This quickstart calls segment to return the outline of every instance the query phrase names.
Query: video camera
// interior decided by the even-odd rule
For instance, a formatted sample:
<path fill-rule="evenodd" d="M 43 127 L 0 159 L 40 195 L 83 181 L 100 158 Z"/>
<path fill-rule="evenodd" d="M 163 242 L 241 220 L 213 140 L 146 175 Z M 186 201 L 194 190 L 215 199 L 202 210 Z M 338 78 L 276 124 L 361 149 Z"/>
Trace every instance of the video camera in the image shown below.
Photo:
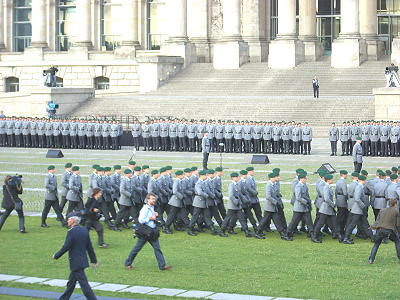
<path fill-rule="evenodd" d="M 8 182 L 8 185 L 13 186 L 17 186 L 22 184 L 22 180 L 23 176 L 18 174 L 16 175 L 11 177 Z"/>

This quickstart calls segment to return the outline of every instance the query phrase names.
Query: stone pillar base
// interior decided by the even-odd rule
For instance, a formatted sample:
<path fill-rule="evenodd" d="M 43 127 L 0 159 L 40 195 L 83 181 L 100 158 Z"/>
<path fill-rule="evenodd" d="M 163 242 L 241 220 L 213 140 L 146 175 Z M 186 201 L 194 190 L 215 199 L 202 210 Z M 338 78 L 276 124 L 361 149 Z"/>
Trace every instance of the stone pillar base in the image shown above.
<path fill-rule="evenodd" d="M 216 69 L 239 69 L 241 65 L 246 64 L 249 60 L 249 48 L 248 43 L 241 41 L 228 41 L 226 42 L 219 42 L 214 45 L 213 62 L 213 67 Z"/>
<path fill-rule="evenodd" d="M 338 38 L 332 43 L 332 47 L 331 66 L 334 68 L 356 68 L 360 66 L 367 58 L 367 46 L 365 40 L 357 38 Z"/>
<path fill-rule="evenodd" d="M 212 61 L 211 56 L 211 47 L 210 42 L 208 39 L 202 38 L 191 38 L 190 41 L 194 46 L 196 51 L 196 55 L 195 62 L 200 63 L 209 63 Z"/>
<path fill-rule="evenodd" d="M 366 39 L 367 52 L 369 61 L 376 61 L 381 59 L 384 54 L 385 49 L 384 42 L 376 39 L 372 40 L 370 40 Z"/>
<path fill-rule="evenodd" d="M 273 69 L 288 69 L 296 67 L 299 63 L 304 62 L 304 44 L 300 40 L 294 39 L 278 39 L 271 41 L 269 51 L 268 66 Z"/>
<path fill-rule="evenodd" d="M 400 63 L 400 37 L 395 37 L 397 38 L 393 38 L 392 45 L 392 49 L 391 60 L 395 65 L 399 65 Z"/>
<path fill-rule="evenodd" d="M 269 51 L 268 45 L 268 41 L 266 40 L 262 40 L 255 38 L 251 38 L 243 37 L 243 40 L 248 43 L 249 49 L 249 61 L 254 63 L 259 62 L 266 62 L 268 59 L 268 49 Z"/>
<path fill-rule="evenodd" d="M 44 47 L 35 47 L 29 46 L 31 47 L 25 48 L 24 53 L 25 60 L 43 60 L 44 56 Z"/>
<path fill-rule="evenodd" d="M 120 47 L 115 49 L 114 52 L 116 58 L 121 59 L 135 59 L 136 55 L 136 51 L 139 49 L 140 45 L 139 44 L 137 45 L 123 45 Z"/>
<path fill-rule="evenodd" d="M 197 62 L 196 53 L 196 49 L 195 45 L 190 42 L 186 40 L 187 41 L 166 41 L 163 45 L 161 51 L 162 55 L 171 56 L 179 56 L 183 58 L 184 58 L 184 68 L 188 66 L 193 62 Z"/>
<path fill-rule="evenodd" d="M 305 40 L 304 42 L 303 40 L 304 47 L 305 61 L 308 62 L 318 61 L 321 57 L 323 54 L 323 48 L 322 44 L 318 41 L 309 41 Z"/>
<path fill-rule="evenodd" d="M 75 47 L 71 47 L 68 52 L 69 56 L 71 59 L 82 60 L 88 60 L 89 58 L 89 51 L 88 47 L 82 46 L 73 46 Z"/>

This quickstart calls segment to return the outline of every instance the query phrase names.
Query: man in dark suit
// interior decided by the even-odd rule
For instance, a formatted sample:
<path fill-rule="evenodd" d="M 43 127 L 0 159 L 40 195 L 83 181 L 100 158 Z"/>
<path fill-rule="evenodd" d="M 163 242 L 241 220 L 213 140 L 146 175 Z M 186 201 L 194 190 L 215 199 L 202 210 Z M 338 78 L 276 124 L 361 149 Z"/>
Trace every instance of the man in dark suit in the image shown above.
<path fill-rule="evenodd" d="M 69 278 L 66 291 L 61 295 L 60 300 L 69 300 L 73 292 L 77 281 L 78 281 L 84 294 L 88 300 L 95 300 L 97 299 L 89 285 L 84 269 L 89 266 L 86 253 L 87 251 L 94 268 L 97 267 L 97 260 L 90 238 L 89 233 L 87 229 L 79 226 L 80 220 L 81 218 L 75 213 L 68 214 L 68 225 L 71 229 L 68 231 L 64 245 L 58 252 L 53 255 L 54 260 L 60 258 L 64 253 L 69 252 L 69 259 L 71 272 Z"/>

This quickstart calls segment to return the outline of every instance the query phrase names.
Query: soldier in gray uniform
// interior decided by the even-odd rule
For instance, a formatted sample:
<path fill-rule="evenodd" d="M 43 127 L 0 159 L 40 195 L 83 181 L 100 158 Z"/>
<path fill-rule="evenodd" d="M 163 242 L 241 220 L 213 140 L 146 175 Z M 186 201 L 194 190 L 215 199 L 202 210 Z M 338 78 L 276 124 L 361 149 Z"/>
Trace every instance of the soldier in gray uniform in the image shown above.
<path fill-rule="evenodd" d="M 118 205 L 119 205 L 118 201 L 120 197 L 120 193 L 121 173 L 121 165 L 114 165 L 114 174 L 110 176 L 111 182 L 111 199 L 114 207 L 114 203 L 116 203 Z"/>
<path fill-rule="evenodd" d="M 197 152 L 201 152 L 202 150 L 202 140 L 206 131 L 206 126 L 203 119 L 202 121 L 201 119 L 200 123 L 197 124 L 196 135 Z"/>
<path fill-rule="evenodd" d="M 211 152 L 215 152 L 216 148 L 215 131 L 215 126 L 216 128 L 215 122 L 209 121 L 206 125 L 205 131 L 206 131 L 209 133 L 208 137 L 210 141 Z"/>
<path fill-rule="evenodd" d="M 86 124 L 86 133 L 85 131 L 86 139 L 86 144 L 88 149 L 94 149 L 94 144 L 95 146 L 94 139 L 94 135 L 95 125 L 92 121 L 88 121 Z"/>
<path fill-rule="evenodd" d="M 38 135 L 37 134 L 38 122 L 36 119 L 34 120 L 31 119 L 29 122 L 29 127 L 30 145 L 31 147 L 35 148 L 39 147 Z"/>
<path fill-rule="evenodd" d="M 22 122 L 22 129 L 23 143 L 23 147 L 30 147 L 30 140 L 29 136 L 30 132 L 30 121 L 28 119 L 24 119 Z"/>
<path fill-rule="evenodd" d="M 72 166 L 72 174 L 69 181 L 69 189 L 66 198 L 69 202 L 67 211 L 67 215 L 71 212 L 76 209 L 78 210 L 82 210 L 83 208 L 83 201 L 82 203 L 83 194 L 82 183 L 80 175 L 79 176 L 80 171 L 78 166 L 74 166 L 73 168 Z"/>
<path fill-rule="evenodd" d="M 45 129 L 46 143 L 46 147 L 49 148 L 54 148 L 53 135 L 53 130 L 52 121 L 50 120 L 46 120 L 45 125 Z"/>
<path fill-rule="evenodd" d="M 226 232 L 229 228 L 231 233 L 235 233 L 232 224 L 236 224 L 236 220 L 237 222 L 238 218 L 242 229 L 245 233 L 246 237 L 251 237 L 244 214 L 241 213 L 242 209 L 242 203 L 240 199 L 241 195 L 240 187 L 239 182 L 239 174 L 235 172 L 230 174 L 232 181 L 229 185 L 228 190 L 228 208 L 227 215 L 224 220 L 221 226 L 221 230 L 220 235 L 222 237 L 227 237 Z"/>
<path fill-rule="evenodd" d="M 253 133 L 253 127 L 251 124 L 247 123 L 243 126 L 243 133 L 244 147 L 244 151 L 245 153 L 249 153 L 252 151 L 251 146 L 251 141 Z"/>
<path fill-rule="evenodd" d="M 162 151 L 167 151 L 169 148 L 169 124 L 164 121 L 159 125 L 160 132 L 161 150 Z"/>
<path fill-rule="evenodd" d="M 235 152 L 238 153 L 242 153 L 243 149 L 243 143 L 242 145 L 243 137 L 243 125 L 240 124 L 238 120 L 237 123 L 233 128 L 234 139 L 235 145 Z"/>
<path fill-rule="evenodd" d="M 72 163 L 66 163 L 65 166 L 65 171 L 62 176 L 61 180 L 61 184 L 63 188 L 61 192 L 61 198 L 60 209 L 61 213 L 63 212 L 65 205 L 67 202 L 66 196 L 67 196 L 69 189 L 69 182 L 70 178 L 72 175 Z"/>
<path fill-rule="evenodd" d="M 187 130 L 185 122 L 181 121 L 179 125 L 178 126 L 178 130 L 179 146 L 179 150 L 180 152 L 185 151 L 187 151 Z"/>
<path fill-rule="evenodd" d="M 293 126 L 292 133 L 293 150 L 293 154 L 300 154 L 300 144 L 302 139 L 301 136 L 301 129 L 299 124 L 296 124 L 294 128 Z"/>
<path fill-rule="evenodd" d="M 398 145 L 400 129 L 397 123 L 396 125 L 391 128 L 390 131 L 390 141 L 391 145 L 390 150 L 392 158 L 393 157 L 398 156 Z"/>
<path fill-rule="evenodd" d="M 70 121 L 65 120 L 65 121 L 61 123 L 61 128 L 62 140 L 63 148 L 68 149 L 70 148 L 70 140 L 69 133 Z"/>
<path fill-rule="evenodd" d="M 225 151 L 226 153 L 230 153 L 233 152 L 233 140 L 234 134 L 233 130 L 234 128 L 232 124 L 233 123 L 227 122 L 225 126 L 224 127 L 224 135 Z"/>
<path fill-rule="evenodd" d="M 211 218 L 212 216 L 221 228 L 222 223 L 222 219 L 219 213 L 219 211 L 217 205 L 217 198 L 221 196 L 217 190 L 216 189 L 214 183 L 215 174 L 215 170 L 211 169 L 207 171 L 207 178 L 206 182 L 208 186 L 208 193 L 209 197 L 207 199 L 207 205 L 210 212 Z"/>
<path fill-rule="evenodd" d="M 147 150 L 152 150 L 152 142 L 150 133 L 150 129 L 151 129 L 148 121 L 146 121 L 142 126 L 142 135 L 144 147 L 145 152 Z"/>
<path fill-rule="evenodd" d="M 111 133 L 110 124 L 106 121 L 104 121 L 102 125 L 102 148 L 103 150 L 107 150 L 110 149 L 110 131 Z"/>
<path fill-rule="evenodd" d="M 158 181 L 159 175 L 159 171 L 157 170 L 152 170 L 151 173 L 151 177 L 149 180 L 147 188 L 148 194 L 154 194 L 159 200 L 161 197 L 160 186 L 160 182 Z"/>
<path fill-rule="evenodd" d="M 336 156 L 337 154 L 337 142 L 339 139 L 339 131 L 334 122 L 332 125 L 329 131 L 329 139 L 331 146 L 331 155 L 329 156 Z"/>
<path fill-rule="evenodd" d="M 274 173 L 270 173 L 268 176 L 269 180 L 266 185 L 265 192 L 266 197 L 264 209 L 264 217 L 260 220 L 258 229 L 256 237 L 265 239 L 261 236 L 262 232 L 262 228 L 272 220 L 274 222 L 275 226 L 280 234 L 282 239 L 287 241 L 292 240 L 290 237 L 288 237 L 286 232 L 287 228 L 286 224 L 283 222 L 282 218 L 278 212 L 278 210 L 283 210 L 283 203 L 279 193 L 277 182 L 278 175 Z"/>
<path fill-rule="evenodd" d="M 58 218 L 63 226 L 67 226 L 61 211 L 58 200 L 57 179 L 55 174 L 56 170 L 55 171 L 55 166 L 52 165 L 48 167 L 48 174 L 45 178 L 45 202 L 44 208 L 42 212 L 41 221 L 41 228 L 47 228 L 49 227 L 46 223 L 47 216 L 51 208 L 53 208 Z"/>
<path fill-rule="evenodd" d="M 172 190 L 170 190 L 168 179 L 167 169 L 168 168 L 164 167 L 160 169 L 160 175 L 157 180 L 158 181 L 159 193 L 160 197 L 157 200 L 156 211 L 157 209 L 158 214 L 158 218 L 157 218 L 163 227 L 165 225 L 165 221 L 163 216 L 165 211 L 166 213 L 168 209 L 168 203 L 171 193 L 172 195 Z"/>
<path fill-rule="evenodd" d="M 341 126 L 340 131 L 340 137 L 342 153 L 341 156 L 349 155 L 348 149 L 349 131 L 348 126 L 347 128 L 346 122 L 343 122 L 343 126 Z"/>
<path fill-rule="evenodd" d="M 320 230 L 326 223 L 332 231 L 332 238 L 338 238 L 341 242 L 342 237 L 337 227 L 337 223 L 334 199 L 334 193 L 331 185 L 333 182 L 333 175 L 329 174 L 325 174 L 324 177 L 326 183 L 324 184 L 323 189 L 323 200 L 320 207 L 319 212 L 319 218 L 314 228 L 314 235 L 315 239 L 314 242 L 321 242 Z"/>
<path fill-rule="evenodd" d="M 391 199 L 396 199 L 398 202 L 399 204 L 400 196 L 400 188 L 398 184 L 398 175 L 396 174 L 391 174 L 390 179 L 391 179 L 391 183 L 387 186 L 385 197 L 386 195 L 386 200 L 388 201 Z"/>
<path fill-rule="evenodd" d="M 220 167 L 215 168 L 215 170 L 216 174 L 212 181 L 213 181 L 215 191 L 217 196 L 216 199 L 216 204 L 220 214 L 223 219 L 225 219 L 226 215 L 226 210 L 224 205 L 224 201 L 222 191 L 222 179 L 223 169 Z"/>
<path fill-rule="evenodd" d="M 246 170 L 248 172 L 247 177 L 245 181 L 247 194 L 249 195 L 250 201 L 250 207 L 253 211 L 259 223 L 260 222 L 262 218 L 262 212 L 259 199 L 258 197 L 257 184 L 254 178 L 254 167 L 247 167 Z M 285 224 L 285 229 L 286 227 L 286 222 Z"/>
<path fill-rule="evenodd" d="M 176 121 L 176 120 L 169 123 L 169 130 L 168 128 L 169 134 L 169 140 L 170 150 L 173 151 L 178 151 L 178 124 Z"/>
<path fill-rule="evenodd" d="M 21 135 L 22 125 L 22 121 L 18 118 L 17 118 L 14 123 L 14 133 L 15 145 L 16 147 L 20 147 L 22 146 Z"/>
<path fill-rule="evenodd" d="M 187 127 L 187 135 L 189 146 L 189 152 L 195 152 L 196 148 L 196 138 L 197 128 L 195 124 L 193 122 L 193 120 L 192 120 Z"/>
<path fill-rule="evenodd" d="M 311 147 L 312 135 L 312 131 L 311 127 L 309 127 L 307 122 L 305 122 L 305 124 L 302 130 L 303 149 L 304 152 L 302 153 L 305 155 L 310 155 Z"/>
<path fill-rule="evenodd" d="M 10 147 L 14 147 L 15 143 L 14 142 L 14 120 L 10 119 L 9 118 L 6 122 L 6 128 L 7 142 L 7 146 Z"/>
<path fill-rule="evenodd" d="M 216 148 L 218 152 L 223 152 L 224 148 L 224 146 L 221 146 L 219 145 L 224 144 L 224 125 L 220 120 L 219 123 L 216 124 L 215 129 L 216 147 Z"/>
<path fill-rule="evenodd" d="M 95 123 L 94 127 L 94 131 L 95 147 L 97 149 L 102 149 L 102 132 L 103 128 L 101 122 L 97 120 Z"/>
<path fill-rule="evenodd" d="M 359 137 L 360 133 L 360 129 L 358 125 L 354 122 L 353 122 L 351 126 L 349 126 L 350 139 L 351 141 L 349 148 L 350 147 L 349 153 L 351 150 L 354 146 L 356 142 L 356 138 Z"/>
<path fill-rule="evenodd" d="M 380 151 L 380 156 L 383 157 L 389 156 L 388 155 L 388 147 L 389 131 L 389 127 L 386 125 L 380 125 L 379 130 Z"/>
<path fill-rule="evenodd" d="M 356 143 L 353 148 L 352 153 L 353 162 L 354 166 L 354 172 L 360 173 L 358 172 L 360 172 L 362 168 L 363 158 L 363 150 L 361 145 L 362 139 L 359 137 L 356 138 Z"/>
<path fill-rule="evenodd" d="M 72 120 L 69 127 L 69 132 L 70 138 L 71 148 L 76 149 L 78 146 L 78 142 L 77 138 L 78 134 L 78 124 L 76 120 Z"/>
<path fill-rule="evenodd" d="M 86 143 L 85 139 L 86 133 L 86 124 L 83 119 L 78 122 L 78 142 L 79 140 L 78 148 L 81 149 L 85 149 L 86 147 Z"/>
<path fill-rule="evenodd" d="M 340 234 L 344 237 L 345 231 L 345 227 L 347 222 L 348 214 L 348 191 L 346 181 L 347 175 L 348 177 L 348 172 L 345 170 L 340 170 L 340 179 L 336 182 L 335 193 L 336 202 L 335 203 L 338 210 L 337 211 L 337 220 Z"/>
<path fill-rule="evenodd" d="M 141 125 L 139 122 L 135 122 L 134 124 L 133 122 L 132 129 L 133 145 L 138 151 L 140 147 L 140 137 L 142 134 L 142 130 Z M 145 145 L 145 149 L 146 151 L 146 147 Z"/>
<path fill-rule="evenodd" d="M 372 204 L 374 215 L 376 220 L 380 211 L 381 210 L 387 207 L 387 202 L 386 193 L 388 186 L 388 185 L 385 181 L 385 173 L 381 172 L 380 171 L 379 177 L 379 181 L 376 181 L 373 186 L 373 204 Z"/>
<path fill-rule="evenodd" d="M 3 117 L 1 117 L 0 120 L 0 146 L 3 147 L 7 146 L 7 136 L 6 132 L 7 118 Z"/>
<path fill-rule="evenodd" d="M 365 121 L 360 127 L 360 132 L 362 140 L 362 146 L 364 155 L 367 156 L 369 155 L 369 150 L 370 132 L 370 127 Z"/>
<path fill-rule="evenodd" d="M 104 178 L 103 176 L 104 185 L 103 196 L 112 220 L 116 220 L 116 212 L 114 204 L 114 201 L 112 200 L 113 186 L 111 175 L 112 174 L 111 167 L 105 167 L 104 170 Z"/>
<path fill-rule="evenodd" d="M 112 144 L 111 148 L 114 150 L 118 150 L 119 148 L 118 142 L 119 132 L 119 126 L 117 122 L 115 121 L 113 121 L 110 125 L 110 132 L 111 144 Z M 138 147 L 137 149 L 139 149 Z"/>
<path fill-rule="evenodd" d="M 263 127 L 258 124 L 254 124 L 252 133 L 253 143 L 253 152 L 256 153 L 261 153 L 261 142 Z"/>
<path fill-rule="evenodd" d="M 354 200 L 351 207 L 350 211 L 349 220 L 350 220 L 347 227 L 346 225 L 345 238 L 343 241 L 344 244 L 354 244 L 350 236 L 356 225 L 358 225 L 359 229 L 366 233 L 369 238 L 373 239 L 373 234 L 370 228 L 369 229 L 368 221 L 364 222 L 363 218 L 365 218 L 364 209 L 367 207 L 365 203 L 366 198 L 364 191 L 364 186 L 366 182 L 366 177 L 361 175 L 358 178 L 358 183 L 355 189 L 354 194 Z"/>
<path fill-rule="evenodd" d="M 40 148 L 42 148 L 46 147 L 45 136 L 45 126 L 46 124 L 42 118 L 37 124 L 37 130 L 39 145 Z"/>
<path fill-rule="evenodd" d="M 158 121 L 154 121 L 150 126 L 150 133 L 152 140 L 152 145 L 153 143 L 152 150 L 155 151 L 159 151 L 160 149 L 160 125 Z"/>
<path fill-rule="evenodd" d="M 279 125 L 279 124 L 276 123 L 272 130 L 273 146 L 273 152 L 274 154 L 278 154 L 280 153 L 280 149 L 279 142 L 281 138 L 281 129 Z"/>
<path fill-rule="evenodd" d="M 52 122 L 53 136 L 53 140 L 55 149 L 56 148 L 60 148 L 62 144 L 61 143 L 61 124 L 59 121 L 55 120 Z"/>
<path fill-rule="evenodd" d="M 132 194 L 134 204 L 131 210 L 133 212 L 132 216 L 136 224 L 139 224 L 138 217 L 139 217 L 139 213 L 144 203 L 142 198 L 143 190 L 144 189 L 142 185 L 141 176 L 141 167 L 137 166 L 134 169 L 134 173 L 132 176 L 131 180 L 133 187 L 133 196 Z"/>
<path fill-rule="evenodd" d="M 124 176 L 121 177 L 119 190 L 120 192 L 120 197 L 118 201 L 120 209 L 119 209 L 115 223 L 117 227 L 129 228 L 127 225 L 131 209 L 133 206 L 133 199 L 132 201 L 133 193 L 133 187 L 131 179 L 132 175 L 132 171 L 129 169 L 124 169 Z M 122 223 L 123 219 L 125 221 Z"/>
<path fill-rule="evenodd" d="M 370 127 L 369 135 L 370 141 L 371 156 L 378 156 L 378 142 L 380 137 L 379 134 L 379 127 L 378 127 L 376 122 L 373 122 L 373 123 Z"/>
<path fill-rule="evenodd" d="M 283 127 L 281 136 L 283 141 L 283 152 L 284 154 L 288 154 L 290 153 L 289 148 L 290 144 L 291 132 L 290 126 L 289 128 L 288 124 L 284 124 L 286 125 Z"/>

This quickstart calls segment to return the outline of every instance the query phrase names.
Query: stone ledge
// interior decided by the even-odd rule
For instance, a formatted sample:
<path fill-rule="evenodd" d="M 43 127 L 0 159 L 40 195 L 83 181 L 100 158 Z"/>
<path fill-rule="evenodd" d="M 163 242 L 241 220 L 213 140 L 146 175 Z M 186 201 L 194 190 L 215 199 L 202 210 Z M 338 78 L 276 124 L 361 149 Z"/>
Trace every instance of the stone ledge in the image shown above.
<path fill-rule="evenodd" d="M 139 63 L 175 63 L 182 64 L 184 63 L 184 59 L 182 57 L 176 56 L 171 56 L 158 55 L 154 56 L 141 56 L 136 58 L 136 61 Z"/>

